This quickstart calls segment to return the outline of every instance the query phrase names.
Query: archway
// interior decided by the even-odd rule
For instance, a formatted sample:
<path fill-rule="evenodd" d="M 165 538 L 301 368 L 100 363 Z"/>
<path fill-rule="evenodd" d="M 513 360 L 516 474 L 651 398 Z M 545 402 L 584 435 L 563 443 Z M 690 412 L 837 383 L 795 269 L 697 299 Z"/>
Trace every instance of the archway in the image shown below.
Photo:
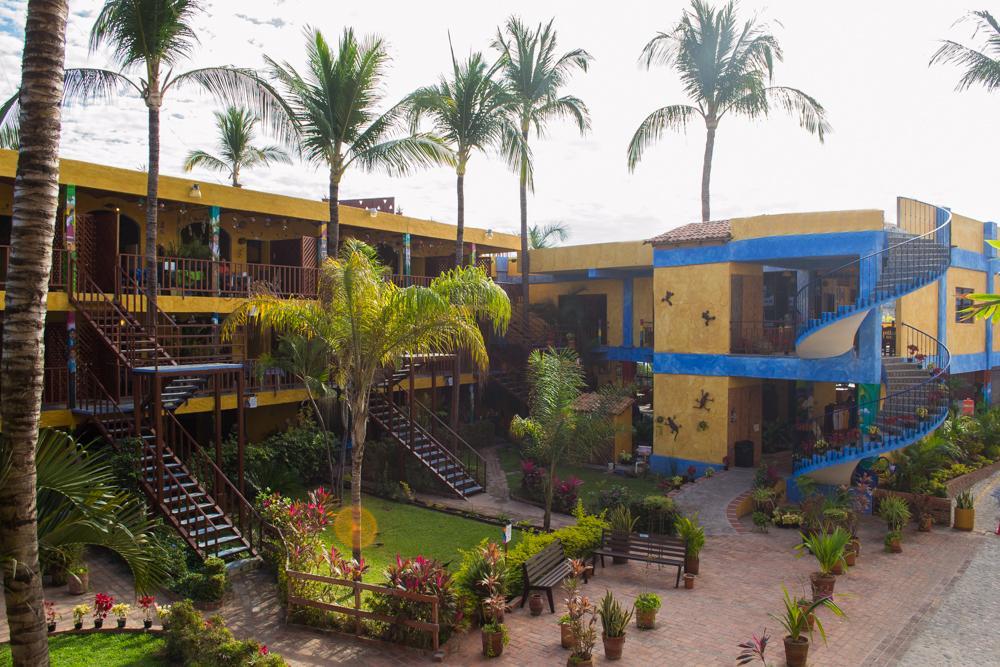
<path fill-rule="evenodd" d="M 180 240 L 182 245 L 196 244 L 210 249 L 211 235 L 210 225 L 206 222 L 194 222 L 183 228 L 180 233 Z M 226 230 L 220 228 L 219 233 L 219 254 L 220 258 L 227 261 L 231 260 L 231 240 L 230 236 Z"/>
<path fill-rule="evenodd" d="M 118 252 L 121 254 L 140 255 L 140 239 L 141 229 L 139 225 L 135 220 L 128 216 L 123 214 L 119 214 L 118 235 Z"/>

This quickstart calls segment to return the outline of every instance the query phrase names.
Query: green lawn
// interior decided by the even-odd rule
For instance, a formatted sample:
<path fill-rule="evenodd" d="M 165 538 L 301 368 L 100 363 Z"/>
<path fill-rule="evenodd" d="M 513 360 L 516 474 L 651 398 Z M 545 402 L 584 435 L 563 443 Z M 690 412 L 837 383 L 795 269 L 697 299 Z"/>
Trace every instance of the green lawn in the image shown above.
<path fill-rule="evenodd" d="M 144 633 L 106 633 L 72 634 L 64 634 L 51 637 L 49 641 L 50 661 L 54 667 L 90 667 L 97 664 L 103 667 L 165 667 L 170 664 L 163 655 L 165 641 L 158 636 Z M 6 667 L 12 665 L 12 661 L 9 646 L 5 644 L 0 647 L 0 666 Z"/>
<path fill-rule="evenodd" d="M 363 557 L 370 567 L 365 577 L 365 581 L 380 582 L 385 567 L 395 560 L 396 554 L 406 557 L 421 555 L 450 564 L 451 569 L 456 569 L 460 563 L 459 549 L 469 549 L 485 538 L 500 540 L 501 529 L 496 526 L 412 505 L 399 503 L 367 495 L 363 501 L 363 507 L 374 515 L 377 527 L 374 544 L 362 549 Z M 349 556 L 351 551 L 349 543 L 340 540 L 332 528 L 325 533 L 325 542 L 329 545 L 334 545 L 344 554 Z M 520 535 L 515 531 L 514 542 Z"/>
<path fill-rule="evenodd" d="M 584 466 L 568 465 L 561 465 L 557 467 L 557 478 L 564 479 L 574 476 L 585 482 L 580 488 L 580 496 L 588 509 L 593 509 L 601 490 L 610 486 L 619 485 L 628 488 L 634 497 L 640 498 L 649 495 L 661 495 L 662 491 L 657 486 L 656 477 L 631 478 Z M 502 467 L 507 475 L 509 487 L 516 492 L 521 483 L 521 459 L 517 446 L 510 444 L 499 449 L 498 453 Z"/>

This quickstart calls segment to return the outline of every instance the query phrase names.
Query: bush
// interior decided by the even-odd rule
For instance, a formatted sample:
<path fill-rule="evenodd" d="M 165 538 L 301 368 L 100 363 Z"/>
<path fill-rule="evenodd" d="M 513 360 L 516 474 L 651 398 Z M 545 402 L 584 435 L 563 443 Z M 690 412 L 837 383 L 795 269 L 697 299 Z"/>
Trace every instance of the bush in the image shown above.
<path fill-rule="evenodd" d="M 597 500 L 597 505 L 596 510 L 599 512 L 612 509 L 618 506 L 630 506 L 633 502 L 630 490 L 626 486 L 615 484 L 600 490 Z"/>
<path fill-rule="evenodd" d="M 208 557 L 202 567 L 194 571 L 186 573 L 182 578 L 178 579 L 172 589 L 177 593 L 193 600 L 201 602 L 216 602 L 222 599 L 229 585 L 229 577 L 225 562 L 218 558 Z"/>
<path fill-rule="evenodd" d="M 279 655 L 268 652 L 266 647 L 253 640 L 237 640 L 227 628 L 223 619 L 216 615 L 206 621 L 188 600 L 171 605 L 170 624 L 166 631 L 167 656 L 173 664 L 182 664 L 191 667 L 278 667 L 288 665 Z"/>
<path fill-rule="evenodd" d="M 438 622 L 441 627 L 439 639 L 442 644 L 446 641 L 461 618 L 458 601 L 451 574 L 440 562 L 420 556 L 404 559 L 397 555 L 396 562 L 387 568 L 385 585 L 390 588 L 435 596 L 438 598 Z M 431 606 L 426 603 L 413 601 L 383 593 L 374 592 L 368 600 L 368 607 L 377 614 L 428 622 L 432 621 Z M 375 623 L 383 639 L 423 648 L 430 647 L 428 634 L 399 624 L 385 624 Z"/>
<path fill-rule="evenodd" d="M 675 523 L 679 513 L 672 498 L 659 495 L 649 495 L 641 500 L 633 502 L 629 507 L 632 515 L 638 519 L 637 530 L 644 532 L 663 535 L 672 535 L 675 531 Z"/>
<path fill-rule="evenodd" d="M 459 428 L 459 434 L 473 447 L 478 450 L 495 445 L 495 425 L 491 420 L 483 419 L 474 422 L 470 424 L 461 424 Z"/>

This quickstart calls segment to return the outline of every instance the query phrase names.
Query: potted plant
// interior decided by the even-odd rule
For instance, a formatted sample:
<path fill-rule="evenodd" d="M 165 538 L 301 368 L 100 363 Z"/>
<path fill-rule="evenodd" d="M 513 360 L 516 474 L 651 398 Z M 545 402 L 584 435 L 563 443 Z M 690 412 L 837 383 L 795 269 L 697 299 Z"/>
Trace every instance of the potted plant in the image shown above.
<path fill-rule="evenodd" d="M 843 611 L 829 598 L 817 599 L 806 609 L 801 608 L 789 594 L 787 589 L 783 585 L 784 601 L 784 613 L 780 615 L 771 614 L 771 617 L 780 623 L 786 632 L 784 640 L 787 667 L 806 667 L 811 633 L 808 618 L 810 614 L 814 615 L 814 628 L 819 631 L 825 644 L 826 636 L 822 623 L 815 615 L 815 610 L 821 606 L 828 608 L 837 616 L 844 616 Z"/>
<path fill-rule="evenodd" d="M 506 626 L 499 619 L 506 608 L 506 598 L 501 594 L 496 594 L 484 600 L 484 607 L 487 612 L 486 617 L 488 621 L 481 626 L 483 655 L 489 658 L 501 656 L 504 646 L 510 641 Z"/>
<path fill-rule="evenodd" d="M 89 572 L 86 564 L 78 564 L 68 569 L 67 575 L 67 588 L 70 595 L 81 595 L 87 592 L 89 585 Z"/>
<path fill-rule="evenodd" d="M 868 431 L 868 437 L 870 442 L 877 443 L 881 442 L 882 438 L 881 431 L 877 425 L 872 424 L 868 426 L 867 433 Z"/>
<path fill-rule="evenodd" d="M 169 627 L 172 605 L 156 605 L 156 611 L 161 623 L 162 628 L 165 630 Z"/>
<path fill-rule="evenodd" d="M 558 621 L 561 637 L 561 645 L 563 649 L 571 649 L 573 646 L 573 637 L 571 625 L 571 620 L 569 615 L 563 615 Z"/>
<path fill-rule="evenodd" d="M 103 593 L 96 593 L 94 600 L 93 610 L 94 628 L 102 628 L 104 620 L 107 616 L 114 604 L 114 597 Z"/>
<path fill-rule="evenodd" d="M 89 604 L 84 603 L 76 606 L 73 608 L 72 612 L 74 623 L 74 630 L 80 630 L 83 626 L 83 619 L 92 612 L 91 608 Z"/>
<path fill-rule="evenodd" d="M 633 517 L 629 508 L 623 505 L 618 505 L 608 515 L 608 522 L 611 530 L 610 545 L 613 551 L 621 553 L 627 552 L 629 548 L 630 536 L 639 518 Z M 623 564 L 628 562 L 628 558 L 620 557 L 613 557 L 613 564 Z"/>
<path fill-rule="evenodd" d="M 598 613 L 602 627 L 602 636 L 605 652 L 605 657 L 609 660 L 616 660 L 621 659 L 626 635 L 626 630 L 633 616 L 633 610 L 626 611 L 612 594 L 610 590 L 606 590 L 606 595 L 602 598 Z"/>
<path fill-rule="evenodd" d="M 848 544 L 845 549 L 844 556 L 844 561 L 848 567 L 854 567 L 856 563 L 857 554 L 854 549 L 854 545 L 857 540 L 852 539 Z"/>
<path fill-rule="evenodd" d="M 593 666 L 593 651 L 597 639 L 595 627 L 596 617 L 594 608 L 588 597 L 580 594 L 577 577 L 572 577 L 567 580 L 566 587 L 567 595 L 566 604 L 572 642 L 572 651 L 567 663 L 569 667 L 585 665 Z"/>
<path fill-rule="evenodd" d="M 806 616 L 807 623 L 809 632 L 814 629 L 815 616 L 815 612 L 810 610 L 814 604 L 813 601 L 805 597 L 800 597 L 796 599 L 796 603 Z"/>
<path fill-rule="evenodd" d="M 654 593 L 641 593 L 636 599 L 634 604 L 637 628 L 642 629 L 653 629 L 655 626 L 656 615 L 662 604 L 660 597 Z"/>
<path fill-rule="evenodd" d="M 892 533 L 897 533 L 901 536 L 902 531 L 905 526 L 911 519 L 911 513 L 908 504 L 902 498 L 894 496 L 890 496 L 882 499 L 878 507 L 879 516 L 885 520 L 887 524 L 888 531 Z"/>
<path fill-rule="evenodd" d="M 120 629 L 125 627 L 127 622 L 127 617 L 131 610 L 131 606 L 126 603 L 116 603 L 110 608 L 110 612 L 116 619 L 118 628 Z"/>
<path fill-rule="evenodd" d="M 753 505 L 755 510 L 769 514 L 773 513 L 775 505 L 774 500 L 775 495 L 773 489 L 766 487 L 757 487 L 752 490 L 751 495 Z"/>
<path fill-rule="evenodd" d="M 770 518 L 769 514 L 761 511 L 754 511 L 752 514 L 752 520 L 755 529 L 763 533 L 767 533 L 770 523 Z"/>
<path fill-rule="evenodd" d="M 705 543 L 705 535 L 704 530 L 698 523 L 698 516 L 695 514 L 690 517 L 679 517 L 674 524 L 678 535 L 685 545 L 685 572 L 694 575 L 699 574 L 700 558 L 700 553 Z"/>
<path fill-rule="evenodd" d="M 754 634 L 751 639 L 741 643 L 737 646 L 743 650 L 737 657 L 737 665 L 742 666 L 758 660 L 765 667 L 767 667 L 767 662 L 765 656 L 766 650 L 770 637 L 765 629 L 760 638 Z"/>
<path fill-rule="evenodd" d="M 152 626 L 152 613 L 156 608 L 155 597 L 146 595 L 148 596 L 141 596 L 137 601 L 139 606 L 143 613 L 143 627 L 149 630 Z"/>
<path fill-rule="evenodd" d="M 49 601 L 45 601 L 44 604 L 47 629 L 49 633 L 55 632 L 57 626 L 57 622 L 60 616 L 56 610 L 53 602 Z"/>
<path fill-rule="evenodd" d="M 684 585 L 685 590 L 692 590 L 695 586 L 695 575 L 691 573 L 686 573 L 683 575 Z"/>
<path fill-rule="evenodd" d="M 833 597 L 836 580 L 833 572 L 838 563 L 843 567 L 845 550 L 851 538 L 849 533 L 839 527 L 832 532 L 825 532 L 809 535 L 800 532 L 802 542 L 795 547 L 797 551 L 797 557 L 801 557 L 809 553 L 815 557 L 820 570 L 810 575 L 814 602 Z"/>
<path fill-rule="evenodd" d="M 923 532 L 930 532 L 934 523 L 934 516 L 929 510 L 931 500 L 929 495 L 916 495 L 913 501 L 915 511 L 916 510 L 918 525 L 918 531 Z"/>
<path fill-rule="evenodd" d="M 889 530 L 884 539 L 884 543 L 886 551 L 892 553 L 901 553 L 902 550 L 901 545 L 901 538 L 902 536 L 901 531 L 895 530 Z"/>
<path fill-rule="evenodd" d="M 956 496 L 956 507 L 954 513 L 954 528 L 958 530 L 969 531 L 973 530 L 975 522 L 975 516 L 974 499 L 970 491 L 964 491 Z"/>

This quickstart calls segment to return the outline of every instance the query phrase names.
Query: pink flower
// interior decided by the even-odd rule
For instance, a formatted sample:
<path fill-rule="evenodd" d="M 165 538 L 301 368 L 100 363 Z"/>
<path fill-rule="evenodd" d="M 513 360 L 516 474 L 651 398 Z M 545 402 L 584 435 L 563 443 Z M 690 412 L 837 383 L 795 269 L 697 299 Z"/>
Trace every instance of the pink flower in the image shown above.
<path fill-rule="evenodd" d="M 267 646 L 265 645 L 261 645 L 258 650 L 260 656 L 261 655 L 268 655 L 269 651 Z"/>

